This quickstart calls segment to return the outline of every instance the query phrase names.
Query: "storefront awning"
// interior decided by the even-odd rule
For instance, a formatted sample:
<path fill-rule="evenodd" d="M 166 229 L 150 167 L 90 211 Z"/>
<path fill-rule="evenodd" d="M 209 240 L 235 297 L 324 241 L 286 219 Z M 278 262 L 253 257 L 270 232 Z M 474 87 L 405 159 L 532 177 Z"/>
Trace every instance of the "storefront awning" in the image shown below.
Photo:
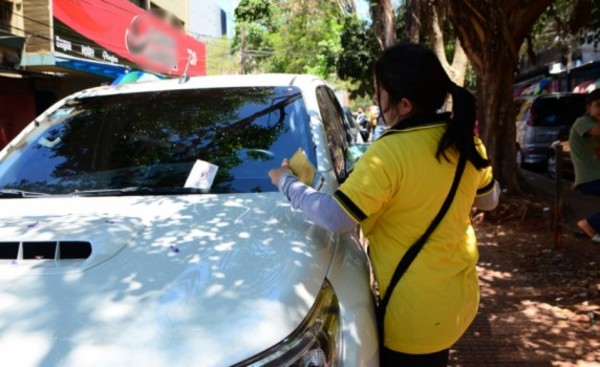
<path fill-rule="evenodd" d="M 125 73 L 130 69 L 126 66 L 100 62 L 76 58 L 69 56 L 58 56 L 57 54 L 55 65 L 67 69 L 113 79 Z"/>
<path fill-rule="evenodd" d="M 46 54 L 36 53 L 25 54 L 20 64 L 28 70 L 39 71 L 47 71 L 59 74 L 69 74 L 70 72 L 97 76 L 112 80 L 130 70 L 130 66 L 126 65 L 98 61 L 79 58 L 55 52 Z"/>
<path fill-rule="evenodd" d="M 20 36 L 15 35 L 2 30 L 0 30 L 0 46 L 9 48 L 20 51 L 23 47 L 25 40 L 25 38 Z"/>
<path fill-rule="evenodd" d="M 120 85 L 130 83 L 148 81 L 157 81 L 163 79 L 163 77 L 159 75 L 139 70 L 133 70 L 128 72 L 117 77 L 110 85 Z"/>
<path fill-rule="evenodd" d="M 588 93 L 596 89 L 600 89 L 600 78 L 596 80 L 592 79 L 584 81 L 578 84 L 573 90 L 574 93 Z"/>

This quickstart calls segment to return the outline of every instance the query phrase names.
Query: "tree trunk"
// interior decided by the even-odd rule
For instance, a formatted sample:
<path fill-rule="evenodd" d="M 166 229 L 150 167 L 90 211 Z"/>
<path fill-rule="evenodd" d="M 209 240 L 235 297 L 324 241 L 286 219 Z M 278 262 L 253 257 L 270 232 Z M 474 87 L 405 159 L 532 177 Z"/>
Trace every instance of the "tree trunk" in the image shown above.
<path fill-rule="evenodd" d="M 446 44 L 442 27 L 445 17 L 440 15 L 443 6 L 445 6 L 445 2 L 437 1 L 429 1 L 420 5 L 420 11 L 419 15 L 424 19 L 433 51 L 441 62 L 442 66 L 452 81 L 459 85 L 464 85 L 464 81 L 468 59 L 457 37 L 455 41 L 455 51 L 452 64 L 449 63 L 446 53 Z"/>
<path fill-rule="evenodd" d="M 384 50 L 392 46 L 396 43 L 394 12 L 391 0 L 372 0 L 370 11 L 374 29 L 381 50 Z"/>
<path fill-rule="evenodd" d="M 406 38 L 409 43 L 419 43 L 420 38 L 421 22 L 421 0 L 406 0 Z"/>
<path fill-rule="evenodd" d="M 497 70 L 512 70 L 514 66 L 513 60 L 505 55 L 497 55 L 494 61 L 487 64 L 479 79 L 477 96 L 481 97 L 478 102 L 478 115 L 480 123 L 480 135 L 486 146 L 490 158 L 491 158 L 494 172 L 502 187 L 507 188 L 510 193 L 522 194 L 525 189 L 523 178 L 516 166 L 515 160 L 516 152 L 516 134 L 515 113 L 512 92 L 512 86 L 513 78 L 505 75 Z"/>
<path fill-rule="evenodd" d="M 419 14 L 424 21 L 431 45 L 433 51 L 439 59 L 442 66 L 452 81 L 460 86 L 464 85 L 464 81 L 468 59 L 458 39 L 455 40 L 455 52 L 452 64 L 449 63 L 446 53 L 446 45 L 442 28 L 444 16 L 440 16 L 440 12 L 445 3 L 440 1 L 431 0 L 421 4 Z M 445 111 L 451 111 L 453 107 L 453 101 L 449 96 L 445 102 L 443 107 Z"/>
<path fill-rule="evenodd" d="M 516 151 L 516 122 L 512 93 L 513 76 L 518 63 L 518 50 L 536 20 L 553 0 L 528 0 L 524 1 L 506 0 L 448 0 L 448 14 L 463 47 L 479 78 L 478 89 L 479 125 L 482 138 L 487 148 L 489 156 L 493 163 L 494 175 L 509 192 L 520 194 L 526 189 L 521 173 L 517 168 L 515 159 Z"/>
<path fill-rule="evenodd" d="M 455 83 L 463 87 L 464 83 L 466 74 L 466 70 L 468 63 L 468 58 L 461 44 L 459 39 L 457 38 L 455 42 L 455 50 L 454 57 L 452 63 L 450 76 Z"/>

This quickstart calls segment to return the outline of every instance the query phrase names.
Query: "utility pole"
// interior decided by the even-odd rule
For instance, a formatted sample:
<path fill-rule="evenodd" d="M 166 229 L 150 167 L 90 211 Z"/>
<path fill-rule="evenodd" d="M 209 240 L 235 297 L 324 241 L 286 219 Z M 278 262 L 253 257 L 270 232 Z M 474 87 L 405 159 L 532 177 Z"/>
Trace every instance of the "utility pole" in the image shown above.
<path fill-rule="evenodd" d="M 247 52 L 246 31 L 246 24 L 242 24 L 241 27 L 241 73 L 243 74 L 247 74 Z"/>

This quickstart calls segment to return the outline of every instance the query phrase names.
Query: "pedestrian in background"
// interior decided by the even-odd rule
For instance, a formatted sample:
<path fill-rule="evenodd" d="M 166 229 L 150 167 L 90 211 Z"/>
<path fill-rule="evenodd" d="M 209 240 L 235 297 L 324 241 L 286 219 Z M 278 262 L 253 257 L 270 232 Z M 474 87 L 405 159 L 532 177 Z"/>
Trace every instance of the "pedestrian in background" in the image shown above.
<path fill-rule="evenodd" d="M 378 120 L 381 118 L 381 114 L 379 106 L 373 105 L 368 108 L 369 109 L 367 113 L 368 118 L 369 142 L 371 142 L 375 140 L 375 130 L 378 124 Z"/>
<path fill-rule="evenodd" d="M 359 126 L 359 132 L 362 142 L 368 142 L 370 133 L 368 129 L 368 120 L 367 116 L 362 107 L 357 108 L 357 115 L 356 120 Z"/>
<path fill-rule="evenodd" d="M 375 124 L 373 136 L 373 141 L 378 139 L 383 133 L 387 128 L 383 115 L 380 115 L 377 119 L 376 126 Z"/>
<path fill-rule="evenodd" d="M 300 208 L 311 220 L 330 231 L 339 232 L 353 230 L 358 222 L 369 243 L 369 254 L 380 293 L 389 303 L 379 330 L 385 332 L 380 341 L 382 366 L 438 367 L 447 366 L 450 348 L 462 335 L 474 318 L 480 301 L 476 264 L 478 257 L 475 235 L 470 223 L 470 213 L 473 205 L 483 210 L 491 210 L 497 205 L 499 188 L 492 175 L 492 170 L 483 145 L 473 134 L 476 114 L 474 96 L 451 81 L 432 51 L 416 44 L 400 44 L 385 51 L 375 65 L 375 97 L 385 121 L 390 127 L 371 146 L 356 164 L 355 169 L 333 195 L 321 193 L 302 183 L 291 173 L 285 159 L 280 168 L 269 170 L 270 179 L 290 201 L 294 208 Z M 426 241 L 390 294 L 388 288 L 399 263 L 422 238 Z M 443 104 L 449 93 L 453 99 L 453 114 L 436 112 Z M 427 237 L 431 224 L 446 208 L 447 213 Z"/>
<path fill-rule="evenodd" d="M 366 115 L 362 107 L 358 107 L 357 111 L 356 120 L 356 121 L 359 126 L 360 127 L 364 129 L 366 126 L 366 119 L 367 121 Z"/>
<path fill-rule="evenodd" d="M 586 114 L 576 120 L 570 130 L 569 139 L 570 153 L 574 168 L 575 174 L 574 188 L 585 194 L 600 196 L 600 89 L 596 89 L 588 95 L 586 103 Z M 589 236 L 594 243 L 600 244 L 600 211 L 578 221 L 577 225 L 585 234 Z"/>

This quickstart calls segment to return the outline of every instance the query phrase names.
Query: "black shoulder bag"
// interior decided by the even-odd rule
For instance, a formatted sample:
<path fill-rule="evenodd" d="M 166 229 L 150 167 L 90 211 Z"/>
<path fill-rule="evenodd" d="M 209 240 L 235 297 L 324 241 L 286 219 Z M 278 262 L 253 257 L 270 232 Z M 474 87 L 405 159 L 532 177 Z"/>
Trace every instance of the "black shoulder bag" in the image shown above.
<path fill-rule="evenodd" d="M 452 202 L 456 192 L 467 161 L 465 156 L 462 154 L 460 155 L 453 182 L 449 192 L 440 210 L 425 232 L 406 252 L 400 261 L 394 272 L 389 285 L 385 294 L 378 304 L 376 312 L 379 340 L 380 347 L 384 347 L 384 322 L 386 310 L 388 304 L 395 287 L 402 276 L 416 257 L 430 236 L 444 217 L 448 210 Z"/>

